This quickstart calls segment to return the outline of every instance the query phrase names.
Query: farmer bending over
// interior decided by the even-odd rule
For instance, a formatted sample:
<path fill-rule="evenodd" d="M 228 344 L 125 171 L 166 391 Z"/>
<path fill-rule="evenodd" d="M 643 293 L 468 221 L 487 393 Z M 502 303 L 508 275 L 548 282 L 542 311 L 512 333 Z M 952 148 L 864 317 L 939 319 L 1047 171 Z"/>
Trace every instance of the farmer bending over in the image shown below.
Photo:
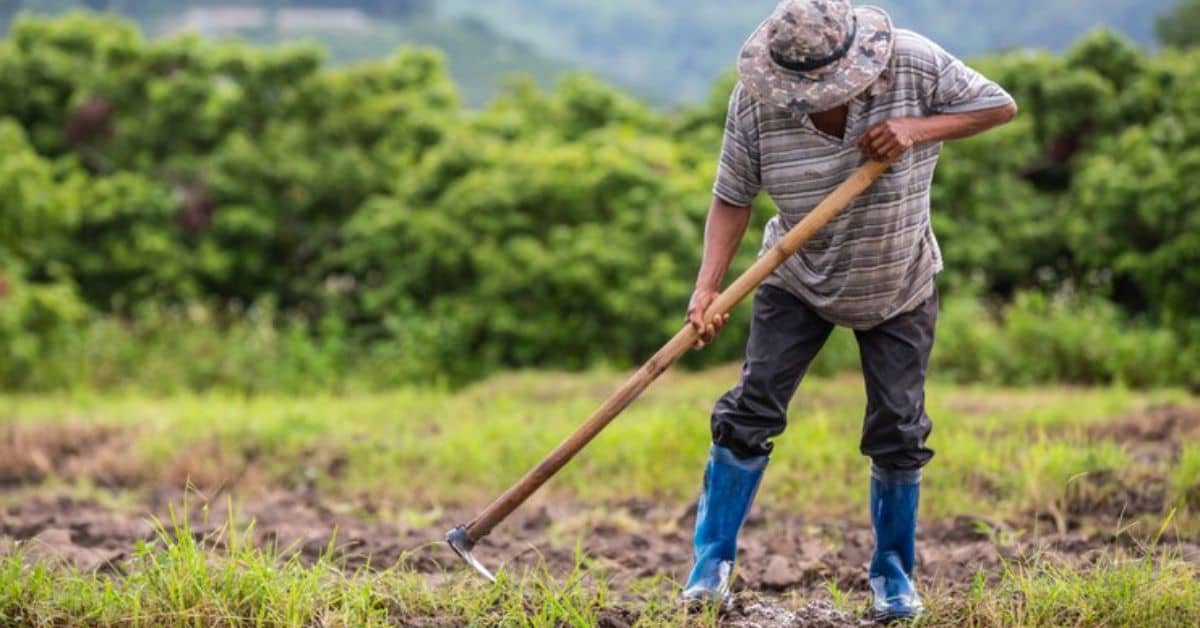
<path fill-rule="evenodd" d="M 935 453 L 925 444 L 932 427 L 924 405 L 924 385 L 939 307 L 934 279 L 943 262 L 930 223 L 930 187 L 942 141 L 968 137 L 1012 120 L 1018 108 L 1006 92 L 921 35 L 893 27 L 887 13 L 875 7 L 852 7 L 848 0 L 783 0 L 740 51 L 739 81 L 730 98 L 723 149 L 706 229 L 704 255 L 687 317 L 708 344 L 728 320 L 728 315 L 706 326 L 702 316 L 717 296 L 724 276 L 751 217 L 750 205 L 764 187 L 781 211 L 765 228 L 765 251 L 863 163 L 863 157 L 898 161 L 866 192 L 784 264 L 755 293 L 751 328 L 740 382 L 717 402 L 710 418 L 713 444 L 705 472 L 694 537 L 695 563 L 683 594 L 687 600 L 719 601 L 728 593 L 738 535 L 772 451 L 772 439 L 785 431 L 788 404 L 809 365 L 837 324 L 855 330 L 868 394 L 860 451 L 871 458 L 870 509 L 876 543 L 869 569 L 876 621 L 915 617 L 924 608 L 913 584 L 915 532 L 921 471 Z"/>

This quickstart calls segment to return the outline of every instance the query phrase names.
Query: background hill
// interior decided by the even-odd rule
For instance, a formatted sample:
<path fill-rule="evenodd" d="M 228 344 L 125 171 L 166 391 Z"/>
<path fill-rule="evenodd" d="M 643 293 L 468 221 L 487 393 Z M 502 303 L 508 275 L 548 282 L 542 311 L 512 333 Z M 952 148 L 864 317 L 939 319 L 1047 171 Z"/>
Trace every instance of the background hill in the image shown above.
<path fill-rule="evenodd" d="M 749 0 L 733 3 L 722 0 L 499 0 L 483 3 L 472 0 L 246 0 L 157 2 L 149 0 L 8 0 L 0 5 L 0 23 L 20 9 L 52 13 L 75 7 L 118 11 L 138 19 L 149 32 L 160 33 L 191 27 L 219 37 L 242 36 L 263 44 L 312 37 L 327 45 L 335 62 L 387 56 L 398 44 L 417 44 L 438 47 L 447 55 L 451 72 L 468 102 L 479 104 L 488 98 L 507 74 L 527 73 L 546 85 L 573 68 L 595 72 L 661 105 L 703 100 L 715 79 L 730 67 L 740 42 L 773 6 L 775 0 Z M 878 0 L 901 25 L 923 31 L 959 55 L 970 56 L 1017 47 L 1037 47 L 1060 51 L 1086 31 L 1099 26 L 1113 27 L 1144 47 L 1154 44 L 1154 18 L 1172 4 L 1172 0 L 1018 0 L 1001 4 L 983 0 Z M 230 10 L 263 10 L 262 20 L 237 27 Z M 299 10 L 300 17 L 283 19 L 275 12 Z"/>
<path fill-rule="evenodd" d="M 730 67 L 743 38 L 770 12 L 776 0 L 749 0 L 733 3 L 722 0 L 612 0 L 601 3 L 585 0 L 497 0 L 485 3 L 468 0 L 447 0 L 444 5 L 448 14 L 483 16 L 501 31 L 533 43 L 545 52 L 613 77 L 663 102 L 701 99 L 717 75 Z M 879 0 L 872 2 L 888 9 L 898 25 L 920 30 L 960 55 L 973 56 L 1014 47 L 1038 47 L 1060 51 L 1088 30 L 1104 25 L 1116 29 L 1142 45 L 1152 45 L 1154 17 L 1172 5 L 1172 0 L 1022 0 L 1000 3 L 983 0 Z"/>
<path fill-rule="evenodd" d="M 343 65 L 357 61 L 387 57 L 399 46 L 425 46 L 438 49 L 446 56 L 456 83 L 466 102 L 478 105 L 487 101 L 509 75 L 528 74 L 546 86 L 576 65 L 567 59 L 555 60 L 539 53 L 533 43 L 499 33 L 489 22 L 465 13 L 449 16 L 435 10 L 431 0 L 64 0 L 0 0 L 0 32 L 5 31 L 17 13 L 55 14 L 74 9 L 112 11 L 136 19 L 147 34 L 162 36 L 195 31 L 214 39 L 245 39 L 264 46 L 286 42 L 311 41 L 320 45 L 334 64 Z"/>

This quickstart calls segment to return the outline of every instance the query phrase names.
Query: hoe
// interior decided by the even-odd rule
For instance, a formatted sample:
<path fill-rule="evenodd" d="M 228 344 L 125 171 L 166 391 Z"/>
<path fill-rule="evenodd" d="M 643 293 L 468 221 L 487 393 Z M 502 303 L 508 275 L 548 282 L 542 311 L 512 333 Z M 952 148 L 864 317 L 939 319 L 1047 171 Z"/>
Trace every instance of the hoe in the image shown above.
<path fill-rule="evenodd" d="M 699 335 L 689 323 L 641 367 L 588 418 L 582 425 L 521 479 L 501 495 L 471 522 L 454 528 L 447 533 L 446 540 L 455 553 L 481 576 L 494 583 L 495 577 L 473 554 L 474 547 L 552 477 L 586 446 L 651 384 L 695 344 Z M 710 321 L 729 312 L 785 261 L 793 255 L 814 235 L 871 185 L 891 164 L 878 161 L 868 161 L 789 231 L 778 243 L 740 276 L 715 300 L 705 314 L 705 320 Z"/>

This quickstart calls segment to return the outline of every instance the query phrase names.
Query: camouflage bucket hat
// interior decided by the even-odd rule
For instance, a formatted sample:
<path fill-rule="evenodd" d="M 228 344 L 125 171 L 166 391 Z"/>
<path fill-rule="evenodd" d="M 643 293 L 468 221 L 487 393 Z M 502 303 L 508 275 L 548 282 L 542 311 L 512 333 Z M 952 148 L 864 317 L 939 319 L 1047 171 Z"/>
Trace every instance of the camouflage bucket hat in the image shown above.
<path fill-rule="evenodd" d="M 893 44 L 892 23 L 887 13 L 876 7 L 853 7 L 848 0 L 782 0 L 768 19 L 759 26 L 742 47 L 738 69 L 743 86 L 764 102 L 802 114 L 831 109 L 848 101 L 868 88 L 883 72 L 890 60 Z"/>

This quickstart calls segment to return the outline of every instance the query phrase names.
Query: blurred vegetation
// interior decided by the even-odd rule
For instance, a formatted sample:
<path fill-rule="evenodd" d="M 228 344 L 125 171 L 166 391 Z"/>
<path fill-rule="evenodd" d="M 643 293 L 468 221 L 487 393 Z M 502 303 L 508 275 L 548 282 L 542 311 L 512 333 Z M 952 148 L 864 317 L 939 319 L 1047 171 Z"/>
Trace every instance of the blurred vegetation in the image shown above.
<path fill-rule="evenodd" d="M 1180 0 L 1174 9 L 1160 16 L 1156 22 L 1156 30 L 1160 41 L 1167 45 L 1182 47 L 1188 47 L 1200 44 L 1200 0 Z"/>
<path fill-rule="evenodd" d="M 627 366 L 646 357 L 679 326 L 701 252 L 701 235 L 731 77 L 716 86 L 707 102 L 681 113 L 662 114 L 626 93 L 585 76 L 572 76 L 550 93 L 519 79 L 483 111 L 466 110 L 438 54 L 404 49 L 386 60 L 328 69 L 319 50 L 302 46 L 267 50 L 188 37 L 148 41 L 127 21 L 74 15 L 56 20 L 20 18 L 0 47 L 0 347 L 0 387 L 35 389 L 136 384 L 164 388 L 230 387 L 251 390 L 469 380 L 499 368 Z M 1120 36 L 1099 30 L 1062 55 L 1019 52 L 981 60 L 980 67 L 1012 90 L 1024 112 L 1010 127 L 949 148 L 935 183 L 935 219 L 949 270 L 941 279 L 946 301 L 938 359 L 942 373 L 959 379 L 1021 383 L 1046 381 L 1196 384 L 1200 371 L 1200 194 L 1190 182 L 1200 175 L 1200 52 L 1172 51 L 1150 57 Z M 746 312 L 741 310 L 734 329 L 710 350 L 687 358 L 692 366 L 739 359 Z M 764 194 L 736 265 L 750 264 L 772 206 Z M 839 340 L 828 359 L 836 366 L 854 366 L 853 345 Z"/>
<path fill-rule="evenodd" d="M 118 12 L 137 19 L 152 33 L 171 28 L 188 8 L 199 7 L 257 6 L 270 10 L 288 7 L 313 8 L 358 8 L 372 21 L 360 30 L 315 29 L 307 35 L 333 50 L 332 61 L 343 62 L 388 56 L 398 44 L 432 45 L 446 52 L 451 72 L 469 104 L 482 106 L 497 92 L 499 77 L 514 71 L 529 74 L 546 86 L 571 68 L 585 68 L 662 105 L 703 101 L 715 79 L 732 64 L 746 35 L 769 13 L 776 0 L 729 2 L 725 0 L 495 0 L 489 3 L 472 0 L 260 0 L 8 0 L 0 4 L 0 30 L 18 10 L 52 13 L 79 7 Z M 958 55 L 971 56 L 1019 47 L 1038 47 L 1060 52 L 1090 29 L 1102 24 L 1115 29 L 1145 47 L 1155 43 L 1155 16 L 1170 8 L 1176 0 L 1020 0 L 1004 3 L 981 0 L 878 0 L 892 15 L 898 25 L 922 31 Z M 298 36 L 265 27 L 239 30 L 236 34 L 261 45 Z M 1185 38 L 1195 32 L 1187 23 L 1173 21 L 1165 25 Z"/>

